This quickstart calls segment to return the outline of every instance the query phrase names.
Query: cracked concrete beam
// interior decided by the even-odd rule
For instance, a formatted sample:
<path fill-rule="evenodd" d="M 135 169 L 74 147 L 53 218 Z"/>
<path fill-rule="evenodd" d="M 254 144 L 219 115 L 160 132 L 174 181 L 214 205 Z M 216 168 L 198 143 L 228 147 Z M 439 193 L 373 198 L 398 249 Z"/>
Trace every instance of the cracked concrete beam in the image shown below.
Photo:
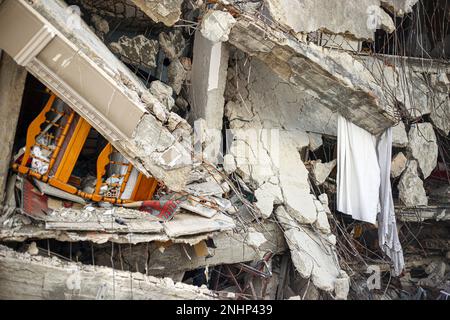
<path fill-rule="evenodd" d="M 93 266 L 61 261 L 55 257 L 51 258 L 39 256 L 32 256 L 26 253 L 18 253 L 4 246 L 0 246 L 0 299 L 46 299 L 59 300 L 72 299 L 76 300 L 91 299 L 99 299 L 103 300 L 118 299 L 147 300 L 158 299 L 169 300 L 176 299 L 203 300 L 218 299 L 217 295 L 205 288 L 201 288 L 181 283 L 175 283 L 169 278 L 157 278 L 139 273 L 132 273 L 105 267 Z"/>
<path fill-rule="evenodd" d="M 168 129 L 149 112 L 141 99 L 142 94 L 149 94 L 146 88 L 109 50 L 77 15 L 71 12 L 63 2 L 55 1 L 36 1 L 31 3 L 23 0 L 15 1 L 7 0 L 0 7 L 0 47 L 55 93 L 85 119 L 110 142 L 123 155 L 140 171 L 147 175 L 151 175 L 163 182 L 171 189 L 178 191 L 184 187 L 190 168 L 191 154 L 176 139 Z"/>
<path fill-rule="evenodd" d="M 313 96 L 321 100 L 324 105 L 333 111 L 337 111 L 349 120 L 373 134 L 378 134 L 395 124 L 393 105 L 373 76 L 362 64 L 347 53 L 334 51 L 311 44 L 307 44 L 288 34 L 275 29 L 249 16 L 244 14 L 238 17 L 229 37 L 229 42 L 242 51 L 261 60 L 283 79 L 298 86 Z"/>

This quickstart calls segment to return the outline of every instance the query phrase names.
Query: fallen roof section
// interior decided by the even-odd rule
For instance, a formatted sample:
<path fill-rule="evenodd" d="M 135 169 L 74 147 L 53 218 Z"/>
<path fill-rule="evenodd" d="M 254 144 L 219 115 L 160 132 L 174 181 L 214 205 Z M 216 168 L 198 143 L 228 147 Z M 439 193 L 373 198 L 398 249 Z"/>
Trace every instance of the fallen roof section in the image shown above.
<path fill-rule="evenodd" d="M 172 190 L 179 191 L 184 187 L 190 169 L 191 155 L 176 139 L 169 130 L 146 109 L 146 105 L 140 98 L 143 94 L 150 95 L 146 87 L 119 61 L 78 16 L 71 14 L 67 6 L 61 1 L 37 1 L 32 3 L 22 0 L 15 1 L 7 0 L 0 5 L 0 48 L 4 49 L 18 64 L 24 66 L 31 73 L 53 91 L 104 136 L 123 155 L 140 171 L 163 182 Z"/>
<path fill-rule="evenodd" d="M 18 253 L 4 246 L 0 246 L 0 299 L 58 299 L 62 300 L 71 299 L 81 300 L 86 299 L 95 299 L 99 300 L 116 299 L 149 300 L 153 299 L 170 300 L 176 299 L 209 300 L 218 298 L 217 294 L 205 288 L 201 288 L 181 283 L 174 283 L 172 279 L 168 278 L 161 279 L 139 273 L 126 272 L 105 267 L 83 265 L 71 262 L 64 262 L 57 258 L 48 258 L 40 256 L 32 256 L 26 253 Z"/>

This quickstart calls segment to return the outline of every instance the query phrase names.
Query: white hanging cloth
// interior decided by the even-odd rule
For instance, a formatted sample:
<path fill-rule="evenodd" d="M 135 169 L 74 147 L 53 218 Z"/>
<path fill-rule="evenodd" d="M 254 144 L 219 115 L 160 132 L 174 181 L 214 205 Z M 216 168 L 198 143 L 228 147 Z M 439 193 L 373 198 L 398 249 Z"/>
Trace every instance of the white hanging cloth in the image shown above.
<path fill-rule="evenodd" d="M 364 221 L 370 223 L 375 224 L 377 215 L 379 211 L 379 202 L 380 172 L 376 149 L 376 139 L 373 135 L 339 115 L 338 117 L 337 168 L 337 210 L 350 215 L 356 220 Z"/>
<path fill-rule="evenodd" d="M 392 142 L 392 128 L 388 128 L 380 137 L 377 148 L 379 165 L 381 174 L 380 197 L 381 210 L 378 216 L 378 226 L 379 244 L 384 253 L 392 260 L 394 267 L 394 276 L 400 275 L 404 266 L 404 259 L 401 244 L 399 240 L 395 214 L 390 178 L 391 164 Z"/>
<path fill-rule="evenodd" d="M 399 240 L 390 180 L 392 141 L 392 128 L 388 128 L 380 137 L 377 144 L 376 137 L 342 117 L 338 115 L 338 133 L 337 196 L 337 211 L 351 215 L 354 219 L 374 224 L 378 221 L 379 246 L 392 261 L 394 266 L 394 275 L 397 276 L 402 272 L 404 265 L 403 251 Z"/>

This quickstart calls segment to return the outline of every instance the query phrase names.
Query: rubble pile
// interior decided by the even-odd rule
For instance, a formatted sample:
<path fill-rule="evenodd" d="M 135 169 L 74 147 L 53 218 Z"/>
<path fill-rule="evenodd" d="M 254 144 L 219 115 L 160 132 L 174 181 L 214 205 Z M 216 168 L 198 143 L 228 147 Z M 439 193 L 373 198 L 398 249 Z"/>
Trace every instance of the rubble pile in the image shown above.
<path fill-rule="evenodd" d="M 0 111 L 6 138 L 0 144 L 0 298 L 73 299 L 335 299 L 438 299 L 449 296 L 450 146 L 450 50 L 445 49 L 445 35 L 430 37 L 426 60 L 411 41 L 413 31 L 405 30 L 401 21 L 414 19 L 421 1 L 365 0 L 357 5 L 349 1 L 269 0 L 265 1 L 103 0 L 30 1 L 0 0 Z M 350 136 L 356 140 L 364 135 L 365 146 L 350 143 L 339 128 L 343 121 L 356 128 Z M 374 203 L 370 221 L 346 208 L 364 208 L 369 197 Z M 392 33 L 408 33 L 391 52 L 388 43 Z M 360 177 L 354 161 L 371 170 Z M 435 14 L 436 24 L 448 22 L 449 16 Z M 342 193 L 344 183 L 351 183 L 352 192 Z M 342 172 L 356 179 L 342 180 Z M 422 28 L 431 35 L 434 31 L 427 25 Z M 439 5 L 424 8 L 439 12 Z M 443 47 L 438 56 L 432 48 Z M 349 151 L 343 157 L 343 144 Z"/>

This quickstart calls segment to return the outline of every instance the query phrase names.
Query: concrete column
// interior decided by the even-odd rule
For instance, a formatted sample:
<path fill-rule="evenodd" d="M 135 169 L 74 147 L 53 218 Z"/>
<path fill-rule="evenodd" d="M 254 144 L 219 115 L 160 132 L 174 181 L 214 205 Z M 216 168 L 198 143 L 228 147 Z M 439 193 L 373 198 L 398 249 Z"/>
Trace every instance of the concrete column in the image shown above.
<path fill-rule="evenodd" d="M 21 106 L 25 83 L 27 73 L 26 69 L 15 63 L 13 59 L 4 52 L 0 52 L 0 138 L 0 204 L 3 204 L 4 198 L 4 193 L 11 156 L 12 149 L 15 137 L 16 129 Z"/>
<path fill-rule="evenodd" d="M 217 161 L 221 145 L 221 134 L 225 100 L 224 95 L 227 77 L 229 53 L 227 44 L 222 42 L 214 43 L 204 37 L 198 30 L 195 35 L 193 59 L 193 65 L 191 79 L 191 89 L 190 96 L 193 115 L 192 120 L 194 121 L 200 118 L 205 119 L 208 145 L 206 147 L 208 160 L 213 162 Z"/>

